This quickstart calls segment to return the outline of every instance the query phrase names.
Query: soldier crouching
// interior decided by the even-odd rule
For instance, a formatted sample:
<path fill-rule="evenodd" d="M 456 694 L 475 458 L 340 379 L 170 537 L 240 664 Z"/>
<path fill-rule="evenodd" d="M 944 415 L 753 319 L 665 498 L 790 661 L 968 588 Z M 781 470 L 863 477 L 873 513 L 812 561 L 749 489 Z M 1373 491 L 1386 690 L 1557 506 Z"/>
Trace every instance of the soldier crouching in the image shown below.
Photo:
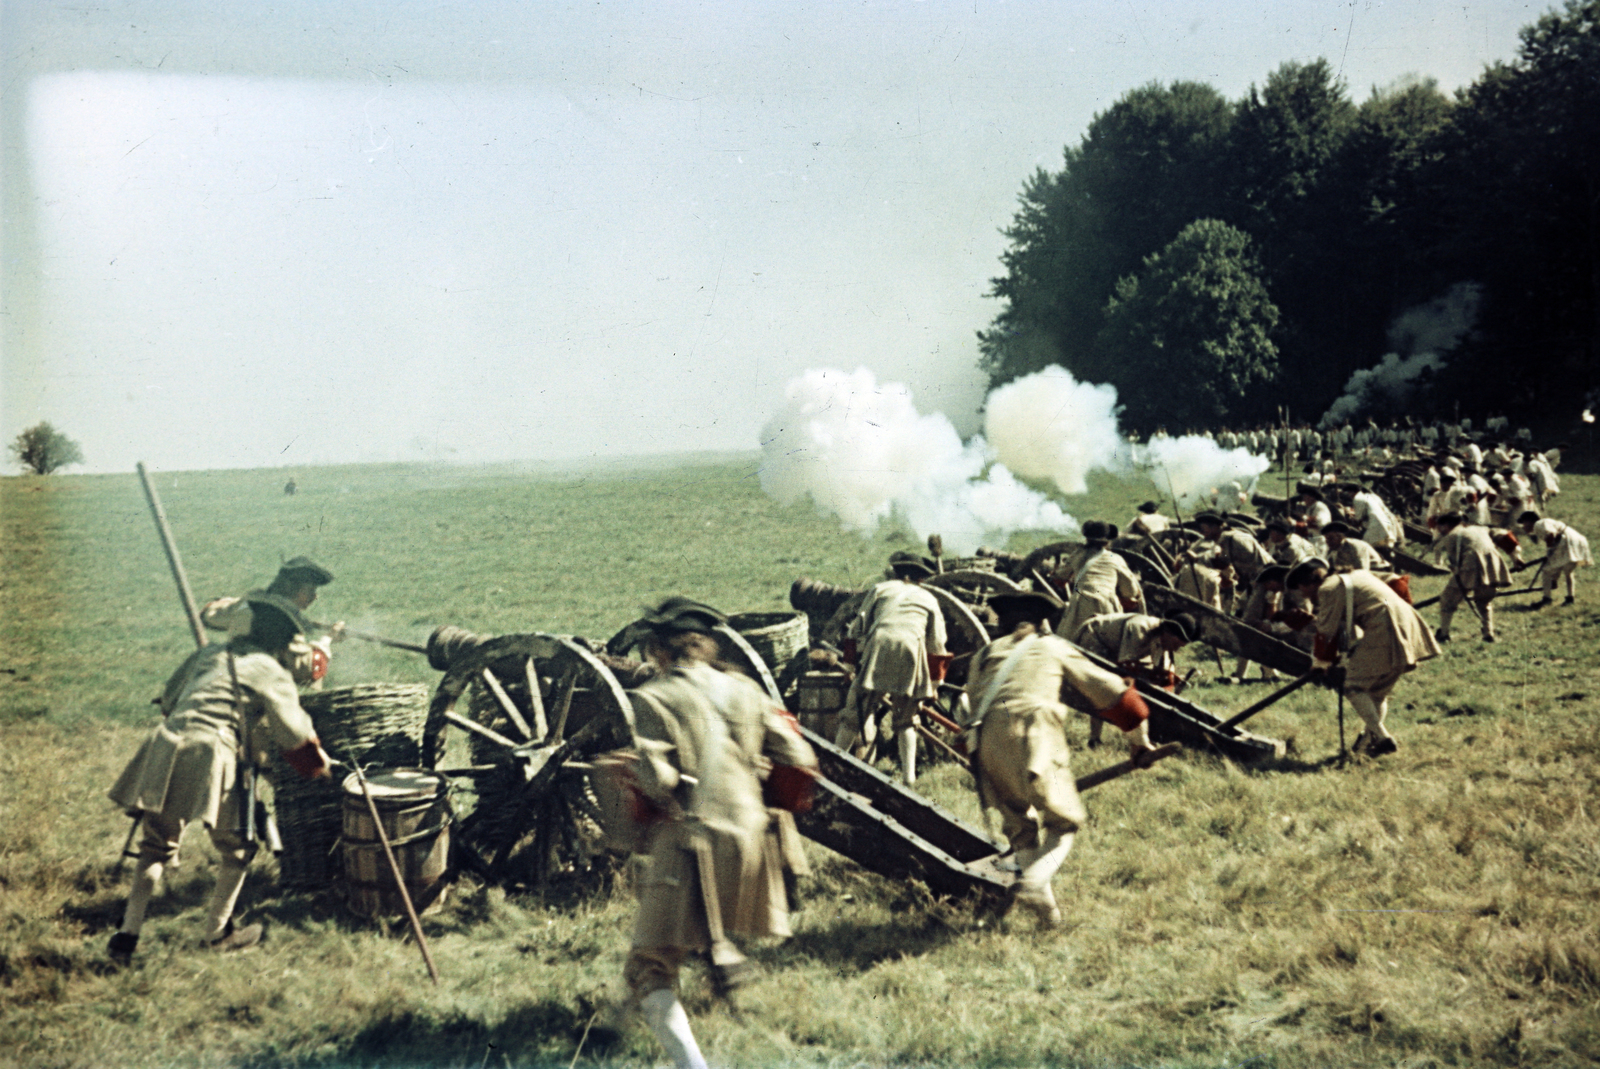
<path fill-rule="evenodd" d="M 109 793 L 112 800 L 144 822 L 137 868 L 121 927 L 109 944 L 112 959 L 126 965 L 136 948 L 149 901 L 189 822 L 202 820 L 222 861 L 207 911 L 205 943 L 217 949 L 240 949 L 260 942 L 261 925 L 236 930 L 231 919 L 248 865 L 255 853 L 252 777 L 270 745 L 303 777 L 328 776 L 329 760 L 321 748 L 311 720 L 299 704 L 294 680 L 281 661 L 290 642 L 305 625 L 294 605 L 276 594 L 250 594 L 251 627 L 247 635 L 196 650 L 170 679 L 160 702 L 165 720 L 148 737 Z"/>

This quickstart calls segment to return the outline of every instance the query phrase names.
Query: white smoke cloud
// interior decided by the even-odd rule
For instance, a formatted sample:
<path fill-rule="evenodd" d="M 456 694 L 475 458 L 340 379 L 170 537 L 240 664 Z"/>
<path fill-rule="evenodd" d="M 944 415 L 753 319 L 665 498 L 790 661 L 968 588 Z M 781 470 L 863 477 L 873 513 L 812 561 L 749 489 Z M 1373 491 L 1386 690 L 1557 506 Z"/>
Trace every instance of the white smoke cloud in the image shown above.
<path fill-rule="evenodd" d="M 1475 323 L 1481 296 L 1481 286 L 1475 282 L 1456 283 L 1443 296 L 1403 311 L 1388 328 L 1387 337 L 1391 349 L 1375 367 L 1358 370 L 1351 375 L 1342 394 L 1320 419 L 1322 428 L 1334 427 L 1365 414 L 1391 414 L 1403 411 L 1411 399 L 1424 372 L 1436 372 L 1446 365 L 1441 353 L 1449 352 Z"/>
<path fill-rule="evenodd" d="M 1086 475 L 1092 470 L 1125 471 L 1130 461 L 1129 447 L 1117 427 L 1117 393 L 1114 386 L 1079 382 L 1067 370 L 1055 365 L 992 390 L 985 404 L 985 432 L 1001 462 L 1025 478 L 1050 478 L 1063 493 L 1071 495 L 1087 491 Z"/>
<path fill-rule="evenodd" d="M 919 414 L 907 386 L 896 383 L 879 384 L 865 368 L 849 373 L 833 369 L 812 369 L 787 384 L 785 405 L 763 427 L 761 486 L 778 503 L 788 505 L 809 496 L 821 513 L 837 516 L 845 528 L 869 534 L 885 521 L 898 519 L 922 537 L 939 532 L 952 552 L 966 554 L 986 540 L 999 540 L 1016 530 L 1076 531 L 1076 522 L 1058 506 L 1018 481 L 1003 464 L 997 464 L 981 436 L 964 445 L 948 418 L 941 413 Z"/>
<path fill-rule="evenodd" d="M 1243 449 L 1224 450 L 1207 437 L 1157 438 L 1146 446 L 1133 446 L 1116 428 L 1117 391 L 1112 386 L 1081 383 L 1057 366 L 993 390 L 985 406 L 989 440 L 977 435 L 964 445 L 944 414 L 919 414 L 905 384 L 878 384 L 870 370 L 813 369 L 787 384 L 785 406 L 765 425 L 760 485 L 776 501 L 787 506 L 809 496 L 822 514 L 837 516 L 844 528 L 869 533 L 891 519 L 906 524 L 921 537 L 939 532 L 952 552 L 967 554 L 985 541 L 1000 541 L 1013 531 L 1036 530 L 1076 534 L 1078 523 L 1055 503 L 1018 481 L 1013 471 L 1028 477 L 1049 478 L 1067 495 L 1085 492 L 1088 472 L 1103 469 L 1123 476 L 1142 467 L 1162 491 L 1174 492 L 1185 509 L 1213 503 L 1236 508 L 1232 495 L 1247 494 L 1270 462 Z"/>
<path fill-rule="evenodd" d="M 1136 461 L 1147 468 L 1158 489 L 1173 493 L 1186 511 L 1203 505 L 1239 509 L 1242 497 L 1246 502 L 1260 475 L 1271 465 L 1269 458 L 1251 453 L 1245 448 L 1223 449 L 1212 439 L 1197 434 L 1179 437 L 1157 437 L 1136 451 Z"/>

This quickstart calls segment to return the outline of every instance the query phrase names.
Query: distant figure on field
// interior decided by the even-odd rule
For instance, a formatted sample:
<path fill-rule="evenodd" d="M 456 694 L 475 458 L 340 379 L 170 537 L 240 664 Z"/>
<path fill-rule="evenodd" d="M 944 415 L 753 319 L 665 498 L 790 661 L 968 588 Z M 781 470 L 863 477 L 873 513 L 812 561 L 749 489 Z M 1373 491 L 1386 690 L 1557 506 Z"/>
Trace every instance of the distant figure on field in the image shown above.
<path fill-rule="evenodd" d="M 1170 525 L 1170 520 L 1160 512 L 1160 505 L 1153 501 L 1147 501 L 1138 506 L 1138 514 L 1129 524 L 1127 535 L 1131 537 L 1147 536 L 1152 537 L 1167 529 Z"/>
<path fill-rule="evenodd" d="M 890 726 L 898 741 L 903 774 L 908 785 L 916 780 L 917 739 L 914 728 L 920 700 L 936 696 L 948 640 L 943 614 L 934 596 L 918 585 L 935 572 L 925 561 L 910 555 L 896 555 L 890 566 L 894 577 L 878 583 L 869 592 L 847 629 L 847 654 L 859 649 L 859 666 L 841 712 L 835 742 L 841 749 L 853 750 L 864 736 L 870 744 L 876 737 L 874 723 L 880 706 L 886 702 L 891 710 Z M 939 656 L 940 673 L 936 678 L 934 656 Z"/>
<path fill-rule="evenodd" d="M 297 484 L 295 479 L 291 477 L 284 486 L 283 493 L 287 496 L 294 496 L 297 492 Z"/>
<path fill-rule="evenodd" d="M 1050 885 L 1087 816 L 1071 773 L 1064 725 L 1070 711 L 1062 699 L 1069 694 L 1123 731 L 1133 757 L 1150 750 L 1147 706 L 1130 681 L 1098 667 L 1065 640 L 1051 634 L 1050 617 L 1059 610 L 1051 599 L 1036 593 L 1008 593 L 994 596 L 989 603 L 998 615 L 1000 637 L 974 654 L 967 690 L 972 715 L 966 736 L 983 806 L 998 810 L 1022 876 L 1013 902 L 1034 912 L 1042 926 L 1054 926 L 1062 919 Z"/>
<path fill-rule="evenodd" d="M 206 913 L 205 945 L 220 950 L 241 949 L 259 942 L 264 931 L 259 924 L 236 929 L 231 916 L 249 863 L 257 851 L 254 797 L 246 785 L 274 749 L 302 778 L 327 777 L 330 761 L 320 746 L 312 720 L 299 705 L 295 682 L 284 664 L 290 642 L 306 625 L 296 606 L 276 594 L 257 593 L 247 596 L 252 611 L 250 633 L 196 650 L 170 678 L 160 703 L 165 719 L 150 735 L 109 792 L 111 799 L 130 813 L 144 816 L 138 865 L 121 927 L 110 941 L 109 955 L 122 965 L 129 962 L 137 946 L 148 903 L 166 863 L 174 856 L 186 824 L 200 820 L 221 857 L 217 881 Z"/>

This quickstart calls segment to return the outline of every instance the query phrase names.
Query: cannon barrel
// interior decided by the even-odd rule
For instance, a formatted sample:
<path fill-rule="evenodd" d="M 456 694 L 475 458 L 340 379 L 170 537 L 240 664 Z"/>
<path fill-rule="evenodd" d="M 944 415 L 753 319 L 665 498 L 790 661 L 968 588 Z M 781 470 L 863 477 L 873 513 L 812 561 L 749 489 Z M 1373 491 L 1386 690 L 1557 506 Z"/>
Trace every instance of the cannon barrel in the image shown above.
<path fill-rule="evenodd" d="M 820 582 L 802 577 L 795 580 L 791 586 L 789 597 L 791 607 L 800 611 L 818 614 L 824 618 L 830 616 L 849 599 L 864 592 L 859 589 L 848 588 Z"/>

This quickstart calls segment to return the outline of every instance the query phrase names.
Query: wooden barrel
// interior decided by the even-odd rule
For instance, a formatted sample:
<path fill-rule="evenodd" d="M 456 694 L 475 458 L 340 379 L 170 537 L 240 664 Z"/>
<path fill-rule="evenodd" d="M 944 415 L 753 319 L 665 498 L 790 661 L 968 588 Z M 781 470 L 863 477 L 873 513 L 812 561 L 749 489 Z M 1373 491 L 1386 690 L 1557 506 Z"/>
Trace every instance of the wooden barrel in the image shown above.
<path fill-rule="evenodd" d="M 740 633 L 765 662 L 771 671 L 776 672 L 782 669 L 796 653 L 808 647 L 808 624 L 805 612 L 738 613 L 728 619 L 729 626 Z"/>
<path fill-rule="evenodd" d="M 422 684 L 368 684 L 301 695 L 301 704 L 312 720 L 324 748 L 337 759 L 387 767 L 408 767 L 420 762 L 420 741 L 427 715 L 430 691 Z M 273 762 L 274 809 L 283 840 L 283 852 L 279 859 L 280 884 L 287 889 L 316 891 L 330 887 L 338 875 L 340 864 L 335 852 L 341 829 L 343 797 L 338 785 L 329 779 L 304 780 L 279 758 Z"/>
<path fill-rule="evenodd" d="M 422 768 L 377 769 L 367 775 L 367 782 L 383 828 L 415 908 L 420 913 L 438 909 L 444 898 L 451 817 L 444 777 Z M 342 831 L 341 844 L 347 900 L 353 911 L 370 916 L 403 915 L 404 906 L 374 826 L 358 777 L 352 774 L 343 781 Z"/>

